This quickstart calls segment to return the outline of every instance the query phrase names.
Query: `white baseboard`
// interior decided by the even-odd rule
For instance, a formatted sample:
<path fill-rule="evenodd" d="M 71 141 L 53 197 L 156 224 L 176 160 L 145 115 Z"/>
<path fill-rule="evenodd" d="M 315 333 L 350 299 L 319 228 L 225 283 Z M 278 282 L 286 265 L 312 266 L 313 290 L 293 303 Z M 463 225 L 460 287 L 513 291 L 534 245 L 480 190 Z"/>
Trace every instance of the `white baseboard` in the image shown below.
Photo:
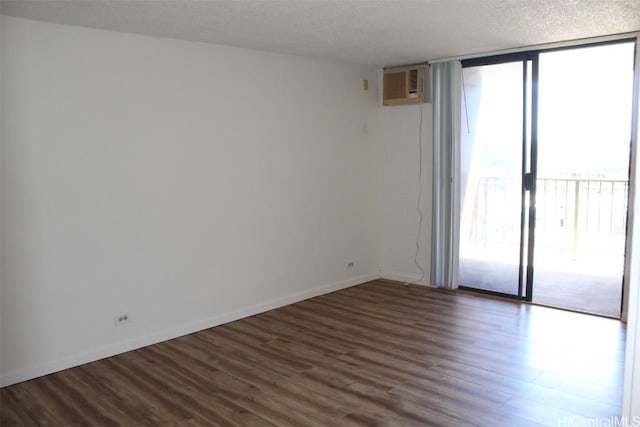
<path fill-rule="evenodd" d="M 388 271 L 381 271 L 381 278 L 400 282 L 418 285 L 430 287 L 434 287 L 429 283 L 429 279 L 425 278 L 421 280 L 420 276 L 412 276 L 405 273 Z"/>
<path fill-rule="evenodd" d="M 250 306 L 170 329 L 112 344 L 84 353 L 68 357 L 40 365 L 9 373 L 0 377 L 0 387 L 3 387 L 84 364 L 171 339 L 196 332 L 294 303 L 317 296 L 343 289 L 377 279 L 381 276 L 377 273 L 360 276 L 292 294 L 287 296 L 276 298 Z"/>

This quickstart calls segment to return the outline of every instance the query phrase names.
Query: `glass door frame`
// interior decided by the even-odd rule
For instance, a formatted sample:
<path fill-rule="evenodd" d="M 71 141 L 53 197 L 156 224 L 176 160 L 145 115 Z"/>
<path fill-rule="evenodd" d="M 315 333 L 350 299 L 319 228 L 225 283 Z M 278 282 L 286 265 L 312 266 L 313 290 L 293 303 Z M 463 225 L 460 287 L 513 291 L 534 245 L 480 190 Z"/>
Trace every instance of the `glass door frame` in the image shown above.
<path fill-rule="evenodd" d="M 538 76 L 538 50 L 486 57 L 467 59 L 461 61 L 463 72 L 464 68 L 511 63 L 522 63 L 523 74 L 522 79 L 522 143 L 521 196 L 519 262 L 518 273 L 518 294 L 511 294 L 474 288 L 469 286 L 458 286 L 462 289 L 531 302 L 533 295 L 533 250 L 535 242 L 535 220 L 536 216 L 535 197 L 537 155 L 537 146 L 538 92 L 537 88 Z"/>
<path fill-rule="evenodd" d="M 634 64 L 638 62 L 638 39 L 634 37 L 625 37 L 618 39 L 575 44 L 543 49 L 535 49 L 528 51 L 466 59 L 461 60 L 462 69 L 470 67 L 516 62 L 523 62 L 523 132 L 522 171 L 521 226 L 520 257 L 518 295 L 506 294 L 488 290 L 478 289 L 468 286 L 458 286 L 461 289 L 531 302 L 533 297 L 536 202 L 537 163 L 538 151 L 538 92 L 539 70 L 539 54 L 543 53 L 631 42 L 635 44 L 635 53 Z M 624 314 L 625 294 L 627 279 L 626 260 L 623 275 L 621 310 Z M 629 240 L 628 229 L 631 211 L 627 206 L 625 233 L 625 242 Z M 629 157 L 632 161 L 633 136 L 630 134 L 630 150 Z M 628 185 L 627 199 L 629 200 L 632 185 Z M 628 243 L 625 243 L 625 261 L 627 257 Z M 531 65 L 530 73 L 527 65 L 530 61 Z M 527 125 L 529 125 L 529 135 L 527 135 Z M 632 177 L 630 169 L 629 174 L 629 181 Z M 529 94 L 528 84 L 532 86 Z M 529 104 L 531 111 L 526 111 Z M 527 190 L 529 194 L 527 199 Z"/>

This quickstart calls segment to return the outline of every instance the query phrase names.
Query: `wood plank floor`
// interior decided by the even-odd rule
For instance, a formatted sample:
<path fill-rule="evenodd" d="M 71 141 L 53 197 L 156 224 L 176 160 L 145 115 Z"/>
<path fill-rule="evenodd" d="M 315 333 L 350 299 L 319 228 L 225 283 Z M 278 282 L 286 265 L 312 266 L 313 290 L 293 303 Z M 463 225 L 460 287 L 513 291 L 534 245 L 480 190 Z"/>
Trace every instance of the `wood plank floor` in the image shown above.
<path fill-rule="evenodd" d="M 460 293 L 454 293 L 378 280 L 148 347 L 1 389 L 1 425 L 83 425 L 92 426 L 127 425 L 336 426 L 473 425 L 484 426 L 593 425 L 594 420 L 611 419 L 620 415 L 625 325 L 615 320 Z"/>

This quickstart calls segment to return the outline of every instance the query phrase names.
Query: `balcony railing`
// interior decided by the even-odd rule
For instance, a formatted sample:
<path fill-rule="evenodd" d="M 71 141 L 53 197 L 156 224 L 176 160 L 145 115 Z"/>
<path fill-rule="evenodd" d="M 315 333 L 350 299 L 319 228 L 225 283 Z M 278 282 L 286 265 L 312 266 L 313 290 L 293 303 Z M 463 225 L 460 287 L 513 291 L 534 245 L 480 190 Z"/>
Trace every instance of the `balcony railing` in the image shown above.
<path fill-rule="evenodd" d="M 536 246 L 577 253 L 602 253 L 612 255 L 623 255 L 625 234 L 628 197 L 628 181 L 624 180 L 543 177 L 536 180 Z M 481 177 L 476 184 L 475 207 L 467 227 L 463 227 L 463 239 L 477 247 L 487 243 L 512 245 L 519 243 L 521 185 L 519 181 L 495 177 Z M 489 207 L 501 206 L 498 212 Z"/>

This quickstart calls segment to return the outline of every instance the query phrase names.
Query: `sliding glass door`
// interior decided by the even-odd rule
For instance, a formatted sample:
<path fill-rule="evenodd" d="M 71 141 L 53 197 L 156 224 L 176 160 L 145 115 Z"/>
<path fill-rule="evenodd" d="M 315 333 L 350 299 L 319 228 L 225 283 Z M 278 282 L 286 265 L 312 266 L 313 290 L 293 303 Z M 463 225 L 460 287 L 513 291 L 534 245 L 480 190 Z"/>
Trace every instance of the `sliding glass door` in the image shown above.
<path fill-rule="evenodd" d="M 635 42 L 629 41 L 540 53 L 539 80 L 539 134 L 538 143 L 537 208 L 535 256 L 534 302 L 616 317 L 620 315 L 622 296 L 627 211 Z"/>
<path fill-rule="evenodd" d="M 489 292 L 525 298 L 527 293 L 525 283 L 526 245 L 528 208 L 525 175 L 529 170 L 530 132 L 532 91 L 531 86 L 532 61 L 526 57 L 498 57 L 495 63 L 479 61 L 463 61 L 463 120 L 461 132 L 461 198 L 460 262 L 459 279 L 461 285 Z"/>
<path fill-rule="evenodd" d="M 629 180 L 629 163 L 635 41 L 620 41 L 603 44 L 475 59 L 463 61 L 463 86 L 461 142 L 461 208 L 459 282 L 461 287 L 572 309 L 619 317 L 621 305 Z"/>

